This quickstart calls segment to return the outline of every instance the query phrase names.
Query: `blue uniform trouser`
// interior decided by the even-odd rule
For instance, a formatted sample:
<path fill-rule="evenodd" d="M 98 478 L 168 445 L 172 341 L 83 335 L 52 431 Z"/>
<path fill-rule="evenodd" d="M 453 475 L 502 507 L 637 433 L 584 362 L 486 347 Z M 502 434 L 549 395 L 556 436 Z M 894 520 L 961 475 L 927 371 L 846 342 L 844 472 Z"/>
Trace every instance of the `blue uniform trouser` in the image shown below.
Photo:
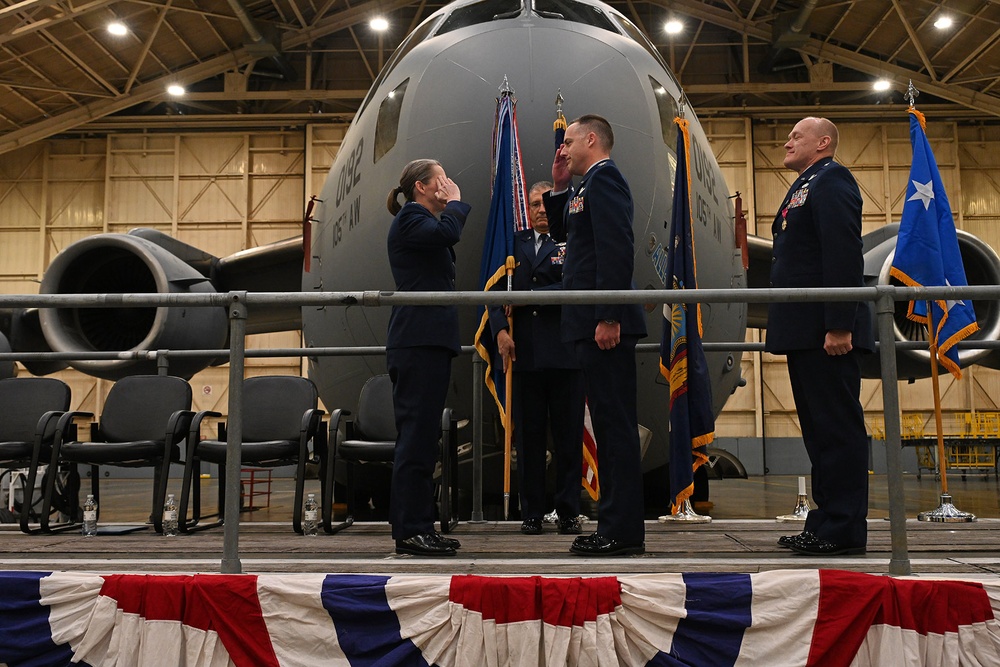
<path fill-rule="evenodd" d="M 637 382 L 635 350 L 638 340 L 638 336 L 621 336 L 620 344 L 608 350 L 600 350 L 593 339 L 577 341 L 575 348 L 577 357 L 585 376 L 586 391 L 596 443 L 600 493 L 597 534 L 626 543 L 636 544 L 644 541 L 644 507 L 640 449 L 637 418 Z"/>
<path fill-rule="evenodd" d="M 805 529 L 823 539 L 848 547 L 865 546 L 867 537 L 868 483 L 869 448 L 862 407 L 860 403 L 861 371 L 861 353 L 855 350 L 845 355 L 828 355 L 823 349 L 788 352 L 787 359 L 791 386 L 806 448 L 812 467 L 812 495 L 817 507 L 808 513 Z"/>
<path fill-rule="evenodd" d="M 582 447 L 584 411 L 584 389 L 582 371 L 574 369 L 543 369 L 528 371 L 514 371 L 512 405 L 518 464 L 517 469 L 521 515 L 523 519 L 541 519 L 546 512 L 545 499 L 547 427 L 551 430 L 556 470 L 555 507 L 560 519 L 569 519 L 578 516 L 582 486 Z"/>
<path fill-rule="evenodd" d="M 393 401 L 397 435 L 393 465 L 389 514 L 393 539 L 406 539 L 415 535 L 433 531 L 435 508 L 433 473 L 440 447 L 441 423 L 450 377 L 452 351 L 443 347 L 388 348 L 386 355 L 389 373 L 393 384 Z"/>

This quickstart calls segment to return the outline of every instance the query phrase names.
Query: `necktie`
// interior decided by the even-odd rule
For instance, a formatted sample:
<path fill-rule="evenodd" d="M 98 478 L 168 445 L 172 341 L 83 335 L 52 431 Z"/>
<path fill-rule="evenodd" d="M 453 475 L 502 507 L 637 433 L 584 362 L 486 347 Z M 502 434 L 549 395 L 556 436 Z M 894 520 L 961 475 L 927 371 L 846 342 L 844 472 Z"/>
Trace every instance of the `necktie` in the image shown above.
<path fill-rule="evenodd" d="M 535 251 L 536 249 L 536 256 L 540 250 L 542 246 L 548 238 L 548 235 L 543 233 L 538 236 L 538 240 L 536 244 Z"/>

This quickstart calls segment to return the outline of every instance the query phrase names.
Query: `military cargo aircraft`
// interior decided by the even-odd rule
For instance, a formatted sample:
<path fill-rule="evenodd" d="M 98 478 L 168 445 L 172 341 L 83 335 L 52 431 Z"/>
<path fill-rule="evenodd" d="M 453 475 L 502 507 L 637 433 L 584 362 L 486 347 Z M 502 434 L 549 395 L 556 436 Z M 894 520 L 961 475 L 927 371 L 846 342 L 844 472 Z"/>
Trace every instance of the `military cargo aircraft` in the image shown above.
<path fill-rule="evenodd" d="M 656 48 L 627 17 L 598 0 L 457 0 L 429 16 L 398 46 L 370 89 L 344 139 L 312 215 L 316 222 L 309 249 L 310 269 L 304 272 L 301 237 L 219 259 L 153 230 L 93 236 L 70 245 L 55 258 L 42 280 L 41 293 L 261 291 L 335 291 L 392 290 L 394 286 L 386 256 L 386 236 L 391 217 L 384 208 L 387 192 L 396 185 L 403 164 L 426 156 L 439 159 L 473 208 L 457 251 L 457 290 L 476 290 L 490 195 L 492 134 L 497 93 L 505 78 L 514 92 L 527 183 L 548 178 L 553 154 L 554 99 L 561 89 L 568 117 L 594 112 L 610 119 L 616 135 L 613 157 L 630 183 L 634 200 L 635 282 L 639 289 L 662 289 L 666 281 L 664 248 L 671 218 L 677 115 L 683 91 Z M 7 313 L 3 327 L 14 350 L 216 349 L 226 344 L 227 326 L 222 310 L 163 308 L 135 309 L 67 308 Z M 694 110 L 686 108 L 692 136 L 692 195 L 699 287 L 733 289 L 767 287 L 771 239 L 750 237 L 750 270 L 743 269 L 731 195 Z M 384 345 L 389 310 L 359 306 L 253 309 L 248 316 L 248 332 L 302 329 L 307 347 Z M 384 357 L 311 357 L 308 369 L 327 407 L 352 407 L 366 378 L 385 371 Z M 656 354 L 639 354 L 639 421 L 653 433 L 643 469 L 666 463 L 668 389 L 660 375 Z M 735 303 L 703 306 L 705 341 L 743 341 L 747 326 L 766 327 L 766 308 Z M 970 234 L 959 234 L 970 285 L 1000 283 L 1000 260 L 990 247 Z M 727 352 L 708 353 L 716 412 L 741 384 L 740 354 Z M 896 229 L 889 225 L 865 237 L 866 271 L 870 284 L 887 282 Z M 149 361 L 73 361 L 74 368 L 105 379 L 156 370 Z M 471 359 L 464 355 L 454 364 L 449 402 L 463 416 L 471 416 Z M 1000 314 L 995 303 L 975 303 L 983 340 L 1000 336 Z M 909 351 L 900 353 L 900 377 L 927 375 L 927 352 Z M 462 308 L 461 335 L 471 345 L 479 316 L 474 308 Z M 647 309 L 649 341 L 659 342 L 661 308 L 653 303 Z M 171 373 L 190 376 L 211 362 L 188 359 L 171 366 Z M 995 362 L 985 352 L 962 350 L 962 364 Z M 899 314 L 897 338 L 920 337 Z M 31 364 L 31 373 L 52 372 L 54 364 Z"/>

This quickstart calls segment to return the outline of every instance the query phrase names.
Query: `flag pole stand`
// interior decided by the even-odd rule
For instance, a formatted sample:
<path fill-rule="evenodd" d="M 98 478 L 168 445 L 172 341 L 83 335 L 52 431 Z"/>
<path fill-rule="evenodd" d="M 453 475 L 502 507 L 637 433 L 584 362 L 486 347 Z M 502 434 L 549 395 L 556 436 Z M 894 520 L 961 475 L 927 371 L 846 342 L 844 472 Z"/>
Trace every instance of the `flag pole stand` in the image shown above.
<path fill-rule="evenodd" d="M 806 491 L 805 477 L 799 475 L 798 480 L 798 491 L 796 505 L 791 514 L 780 515 L 776 517 L 776 521 L 781 522 L 804 522 L 811 508 L 808 502 Z"/>
<path fill-rule="evenodd" d="M 973 522 L 977 520 L 975 515 L 960 510 L 953 505 L 951 495 L 947 493 L 940 494 L 940 506 L 933 510 L 918 513 L 917 519 L 921 521 L 940 522 Z"/>
<path fill-rule="evenodd" d="M 957 509 L 952 502 L 952 498 L 948 491 L 946 471 L 946 457 L 943 440 L 942 414 L 939 389 L 937 337 L 933 319 L 932 302 L 928 301 L 927 306 L 929 351 L 937 433 L 937 451 L 941 483 L 940 506 L 934 510 L 917 513 L 918 521 L 943 522 L 972 522 L 977 521 L 975 515 Z"/>
<path fill-rule="evenodd" d="M 658 518 L 661 523 L 670 523 L 681 522 L 691 524 L 712 523 L 712 517 L 707 515 L 700 515 L 695 512 L 689 499 L 685 499 L 677 508 L 676 511 L 668 515 L 663 515 Z"/>

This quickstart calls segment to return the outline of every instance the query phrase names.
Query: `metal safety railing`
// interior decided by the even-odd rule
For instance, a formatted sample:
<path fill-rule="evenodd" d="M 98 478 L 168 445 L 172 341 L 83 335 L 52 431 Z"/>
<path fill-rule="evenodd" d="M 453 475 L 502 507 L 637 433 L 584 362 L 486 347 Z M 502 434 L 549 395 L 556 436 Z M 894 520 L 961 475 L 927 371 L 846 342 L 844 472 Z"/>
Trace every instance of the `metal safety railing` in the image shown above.
<path fill-rule="evenodd" d="M 246 319 L 249 308 L 273 305 L 387 307 L 401 305 L 448 305 L 475 306 L 618 303 L 622 304 L 803 302 L 814 301 L 874 301 L 877 320 L 884 414 L 900 415 L 896 362 L 896 349 L 926 349 L 926 342 L 895 342 L 893 317 L 896 301 L 923 300 L 1000 300 L 1000 286 L 932 287 L 919 288 L 882 285 L 862 288 L 748 289 L 641 290 L 618 291 L 452 292 L 395 292 L 389 291 L 252 293 L 243 291 L 203 294 L 110 294 L 0 295 L 0 308 L 223 307 L 228 311 L 230 348 L 217 350 L 136 350 L 121 352 L 55 353 L 25 352 L 0 353 L 0 361 L 136 359 L 155 359 L 164 374 L 171 358 L 192 357 L 229 358 L 229 418 L 228 422 L 223 555 L 220 568 L 223 573 L 239 573 L 239 494 L 242 430 L 242 391 L 246 357 L 375 355 L 385 353 L 381 346 L 246 350 Z M 902 475 L 900 419 L 885 419 L 885 432 L 891 544 L 890 575 L 909 575 L 912 571 L 908 556 Z M 481 516 L 482 478 L 482 382 L 473 381 L 473 513 Z M 728 342 L 705 342 L 706 351 L 762 351 L 762 343 Z M 959 348 L 999 349 L 1000 341 L 964 341 Z M 656 344 L 643 344 L 640 351 L 658 350 Z"/>

